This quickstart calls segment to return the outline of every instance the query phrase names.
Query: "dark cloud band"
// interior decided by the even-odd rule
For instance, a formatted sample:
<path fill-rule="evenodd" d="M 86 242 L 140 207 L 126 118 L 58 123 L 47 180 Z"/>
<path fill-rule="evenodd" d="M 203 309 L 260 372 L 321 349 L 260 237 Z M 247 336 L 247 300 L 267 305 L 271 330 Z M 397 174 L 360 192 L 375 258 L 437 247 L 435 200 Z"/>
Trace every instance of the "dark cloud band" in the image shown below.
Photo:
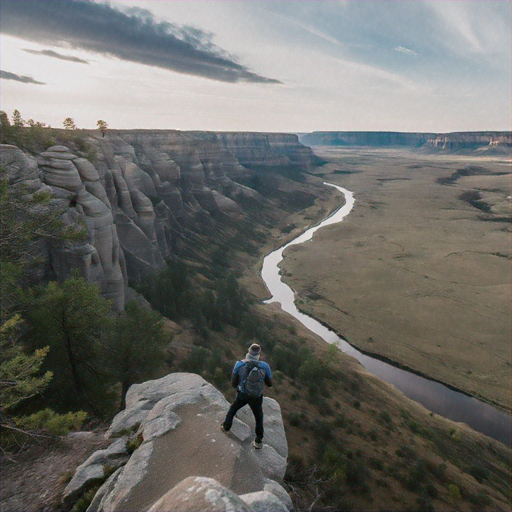
<path fill-rule="evenodd" d="M 45 83 L 43 82 L 38 81 L 33 78 L 29 76 L 21 75 L 17 75 L 17 74 L 1 70 L 0 73 L 0 77 L 1 79 L 17 81 L 20 82 L 30 84 L 45 85 Z"/>
<path fill-rule="evenodd" d="M 167 22 L 157 21 L 149 11 L 142 9 L 132 9 L 125 13 L 106 3 L 96 3 L 89 0 L 2 0 L 0 4 L 3 32 L 20 38 L 45 44 L 64 45 L 113 56 L 123 60 L 159 67 L 181 73 L 227 82 L 281 83 L 277 80 L 268 78 L 253 73 L 211 42 L 211 35 L 195 28 L 177 26 Z"/>
<path fill-rule="evenodd" d="M 72 62 L 85 64 L 89 64 L 89 62 L 85 60 L 73 56 L 65 55 L 59 53 L 51 50 L 41 50 L 41 51 L 30 49 L 23 49 L 25 52 L 36 55 L 41 55 L 59 59 Z"/>

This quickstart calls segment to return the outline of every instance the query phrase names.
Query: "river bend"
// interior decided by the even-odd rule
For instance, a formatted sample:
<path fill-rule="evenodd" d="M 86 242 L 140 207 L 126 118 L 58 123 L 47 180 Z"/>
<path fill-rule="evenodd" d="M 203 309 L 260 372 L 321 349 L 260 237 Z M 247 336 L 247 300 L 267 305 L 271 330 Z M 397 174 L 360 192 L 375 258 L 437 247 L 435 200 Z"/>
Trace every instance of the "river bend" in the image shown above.
<path fill-rule="evenodd" d="M 454 390 L 440 383 L 415 374 L 383 361 L 362 353 L 337 334 L 313 318 L 299 311 L 294 303 L 295 295 L 293 290 L 281 280 L 278 266 L 283 258 L 283 253 L 288 247 L 310 241 L 317 230 L 323 227 L 340 222 L 351 212 L 355 202 L 353 193 L 336 185 L 324 183 L 333 187 L 345 194 L 345 204 L 319 224 L 310 228 L 292 241 L 271 253 L 264 258 L 261 275 L 272 296 L 265 303 L 279 302 L 282 309 L 296 318 L 306 327 L 329 343 L 334 344 L 341 350 L 356 358 L 370 372 L 397 388 L 410 398 L 420 403 L 433 412 L 455 421 L 465 423 L 474 429 L 510 446 L 511 442 L 511 415 L 475 398 Z"/>

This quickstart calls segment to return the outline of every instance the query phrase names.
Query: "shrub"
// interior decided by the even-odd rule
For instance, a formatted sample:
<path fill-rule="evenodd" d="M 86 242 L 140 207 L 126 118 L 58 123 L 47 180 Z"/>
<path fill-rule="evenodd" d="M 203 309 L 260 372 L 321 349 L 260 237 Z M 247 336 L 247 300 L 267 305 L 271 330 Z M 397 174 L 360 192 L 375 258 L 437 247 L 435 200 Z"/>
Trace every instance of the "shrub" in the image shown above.
<path fill-rule="evenodd" d="M 336 414 L 333 424 L 333 425 L 337 427 L 344 428 L 347 424 L 347 423 L 346 419 L 343 413 L 340 413 Z"/>
<path fill-rule="evenodd" d="M 369 475 L 368 471 L 360 461 L 353 460 L 348 460 L 346 468 L 346 480 L 347 484 L 351 486 L 355 490 L 364 493 L 369 493 L 369 488 L 367 483 Z"/>
<path fill-rule="evenodd" d="M 142 433 L 137 436 L 133 438 L 128 441 L 126 447 L 129 454 L 133 453 L 134 451 L 140 447 L 143 442 L 143 438 Z"/>
<path fill-rule="evenodd" d="M 400 416 L 405 419 L 409 419 L 411 417 L 408 411 L 404 409 L 401 409 L 400 412 Z"/>
<path fill-rule="evenodd" d="M 437 498 L 439 493 L 438 492 L 437 488 L 430 482 L 429 481 L 426 485 L 425 490 L 428 495 L 433 498 Z"/>
<path fill-rule="evenodd" d="M 419 432 L 419 428 L 418 424 L 414 421 L 412 420 L 408 420 L 406 423 L 408 427 L 413 433 L 417 433 Z"/>
<path fill-rule="evenodd" d="M 448 489 L 449 494 L 451 498 L 457 501 L 461 501 L 461 495 L 460 488 L 458 485 L 454 484 L 449 484 Z"/>
<path fill-rule="evenodd" d="M 205 368 L 208 356 L 211 354 L 211 351 L 203 347 L 194 346 L 191 352 L 188 356 L 183 363 L 183 370 L 187 372 L 196 373 L 200 374 Z"/>
<path fill-rule="evenodd" d="M 372 468 L 381 471 L 384 469 L 384 466 L 381 460 L 375 457 L 371 456 L 368 460 L 368 465 Z"/>
<path fill-rule="evenodd" d="M 322 458 L 322 462 L 330 468 L 334 469 L 339 467 L 345 460 L 345 456 L 340 449 L 336 444 L 332 443 L 332 444 L 327 445 L 324 451 Z"/>
<path fill-rule="evenodd" d="M 390 426 L 392 425 L 392 420 L 390 415 L 387 411 L 383 411 L 379 413 L 378 417 L 378 421 L 381 425 Z"/>
<path fill-rule="evenodd" d="M 78 430 L 86 419 L 88 413 L 81 411 L 74 413 L 57 414 L 49 408 L 44 409 L 24 418 L 23 419 L 23 427 L 29 430 L 36 430 L 40 425 L 44 425 L 45 430 L 54 435 L 65 435 L 71 430 Z"/>
<path fill-rule="evenodd" d="M 421 490 L 426 476 L 426 465 L 424 459 L 419 459 L 415 465 L 411 469 L 408 477 L 404 482 L 407 488 L 412 491 L 417 492 Z"/>
<path fill-rule="evenodd" d="M 481 193 L 475 190 L 468 190 L 459 195 L 459 199 L 466 202 L 470 204 L 474 207 L 486 213 L 491 213 L 491 208 L 489 204 L 481 200 L 482 198 Z"/>
<path fill-rule="evenodd" d="M 485 490 L 481 490 L 476 494 L 470 494 L 468 495 L 468 499 L 471 503 L 480 507 L 490 506 L 492 503 L 492 501 Z"/>
<path fill-rule="evenodd" d="M 445 481 L 446 477 L 446 471 L 447 467 L 445 463 L 441 463 L 434 468 L 432 472 L 436 478 L 442 482 Z"/>
<path fill-rule="evenodd" d="M 296 426 L 297 427 L 301 425 L 301 421 L 302 419 L 300 414 L 298 413 L 293 413 L 289 415 L 289 421 L 292 426 Z"/>
<path fill-rule="evenodd" d="M 433 505 L 432 500 L 429 495 L 422 495 L 417 498 L 416 502 L 418 506 L 417 511 L 420 512 L 434 512 L 434 509 L 435 510 Z"/>
<path fill-rule="evenodd" d="M 395 450 L 395 454 L 399 457 L 404 458 L 406 458 L 410 460 L 415 460 L 417 457 L 414 451 L 412 450 L 407 446 L 402 446 L 402 447 Z"/>
<path fill-rule="evenodd" d="M 318 439 L 325 443 L 325 442 L 333 439 L 333 434 L 331 426 L 329 422 L 322 420 L 317 419 L 312 422 L 310 428 L 316 435 Z"/>
<path fill-rule="evenodd" d="M 85 512 L 88 508 L 100 487 L 101 487 L 102 483 L 101 482 L 96 484 L 92 487 L 82 494 L 72 507 L 71 512 Z"/>
<path fill-rule="evenodd" d="M 469 470 L 468 473 L 471 475 L 480 483 L 485 479 L 488 478 L 489 473 L 487 469 L 483 467 L 480 463 L 475 463 L 477 464 L 472 465 Z"/>

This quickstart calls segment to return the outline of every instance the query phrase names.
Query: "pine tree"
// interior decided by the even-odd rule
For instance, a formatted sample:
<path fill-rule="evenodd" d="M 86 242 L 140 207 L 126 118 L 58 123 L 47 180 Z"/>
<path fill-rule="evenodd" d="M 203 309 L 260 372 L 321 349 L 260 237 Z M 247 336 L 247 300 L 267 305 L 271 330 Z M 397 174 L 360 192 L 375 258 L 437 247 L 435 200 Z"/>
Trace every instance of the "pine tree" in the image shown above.
<path fill-rule="evenodd" d="M 102 135 L 102 137 L 104 137 L 106 132 L 107 132 L 108 126 L 107 122 L 106 122 L 103 120 L 98 120 L 97 123 L 97 128 L 101 131 Z"/>
<path fill-rule="evenodd" d="M 34 288 L 27 294 L 24 316 L 30 328 L 27 336 L 31 347 L 35 349 L 48 345 L 50 350 L 44 362 L 44 368 L 52 371 L 55 377 L 46 394 L 57 404 L 65 404 L 66 408 L 86 407 L 97 415 L 102 415 L 102 409 L 108 408 L 110 377 L 104 364 L 104 343 L 110 320 L 111 302 L 102 297 L 98 286 L 88 282 L 75 271 L 64 283 L 51 282 L 47 285 Z"/>
<path fill-rule="evenodd" d="M 1 345 L 2 359 L 0 367 L 0 380 L 1 444 L 2 450 L 6 451 L 22 443 L 28 436 L 55 435 L 64 435 L 71 429 L 79 429 L 86 418 L 86 412 L 69 413 L 61 415 L 49 409 L 28 415 L 21 414 L 16 412 L 21 403 L 43 392 L 53 378 L 50 370 L 39 376 L 41 367 L 50 347 L 46 346 L 30 354 L 25 353 L 19 339 L 19 333 L 22 320 L 18 314 L 1 324 Z"/>
<path fill-rule="evenodd" d="M 50 348 L 44 343 L 35 350 L 27 351 L 22 340 L 21 333 L 24 322 L 20 313 L 22 309 L 20 301 L 24 288 L 30 285 L 30 270 L 38 265 L 38 244 L 44 240 L 50 240 L 54 243 L 62 243 L 67 239 L 83 239 L 86 234 L 81 228 L 65 228 L 60 219 L 61 212 L 49 206 L 51 195 L 47 193 L 31 193 L 27 188 L 9 182 L 6 169 L 2 168 L 2 178 L 0 184 L 1 214 L 1 293 L 2 297 L 1 310 L 1 353 L 2 357 L 0 374 L 1 396 L 2 450 L 9 449 L 18 444 L 22 444 L 27 436 L 38 436 L 44 434 L 58 435 L 66 432 L 71 428 L 79 428 L 87 415 L 83 412 L 60 415 L 49 409 L 31 414 L 24 412 L 25 404 L 45 391 L 52 381 L 52 371 L 40 372 Z"/>
<path fill-rule="evenodd" d="M 76 126 L 73 118 L 69 117 L 68 117 L 63 121 L 63 125 L 66 130 L 76 130 L 77 128 L 77 126 Z"/>
<path fill-rule="evenodd" d="M 26 122 L 22 119 L 20 111 L 16 108 L 13 112 L 12 117 L 12 126 L 15 128 L 20 128 L 24 126 Z"/>
<path fill-rule="evenodd" d="M 163 319 L 157 312 L 140 307 L 135 302 L 131 301 L 126 306 L 122 315 L 117 319 L 108 349 L 108 357 L 117 380 L 121 382 L 121 409 L 125 408 L 125 398 L 129 387 L 133 384 L 155 376 L 156 371 L 165 365 L 165 350 L 171 339 L 170 334 L 165 332 Z"/>

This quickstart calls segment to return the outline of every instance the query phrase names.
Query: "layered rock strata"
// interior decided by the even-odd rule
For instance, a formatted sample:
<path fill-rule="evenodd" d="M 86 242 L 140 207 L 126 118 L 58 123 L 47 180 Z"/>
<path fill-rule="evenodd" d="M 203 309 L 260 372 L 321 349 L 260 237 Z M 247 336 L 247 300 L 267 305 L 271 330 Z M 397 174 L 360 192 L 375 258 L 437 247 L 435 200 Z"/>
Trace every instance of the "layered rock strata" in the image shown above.
<path fill-rule="evenodd" d="M 96 452 L 80 466 L 64 492 L 65 503 L 71 503 L 92 484 L 102 479 L 106 469 L 115 470 L 98 491 L 89 508 L 89 512 L 125 511 L 226 510 L 254 511 L 265 510 L 286 511 L 291 509 L 291 499 L 280 483 L 285 474 L 288 449 L 280 408 L 274 399 L 264 398 L 265 434 L 263 450 L 255 450 L 252 445 L 254 422 L 250 409 L 239 411 L 230 433 L 226 435 L 219 428 L 230 405 L 220 392 L 198 375 L 186 373 L 173 373 L 161 379 L 132 386 L 126 396 L 127 408 L 114 418 L 105 437 L 117 439 L 108 449 Z M 137 439 L 140 445 L 129 455 L 129 447 Z"/>
<path fill-rule="evenodd" d="M 190 231 L 199 233 L 210 231 L 217 218 L 223 216 L 237 220 L 243 216 L 243 200 L 247 198 L 262 199 L 258 192 L 249 186 L 256 171 L 250 167 L 269 168 L 294 166 L 298 169 L 307 169 L 314 162 L 311 150 L 301 145 L 295 135 L 246 133 L 183 132 L 170 130 L 134 130 L 109 133 L 106 138 L 91 137 L 89 141 L 95 149 L 94 163 L 72 152 L 66 146 L 52 146 L 34 159 L 13 146 L 2 146 L 2 161 L 8 181 L 22 183 L 33 191 L 46 190 L 51 192 L 53 209 L 61 213 L 62 221 L 67 225 L 85 226 L 89 235 L 85 243 L 48 244 L 43 257 L 47 269 L 41 274 L 63 280 L 75 267 L 92 282 L 97 282 L 117 310 L 123 308 L 129 279 L 137 281 L 163 268 L 176 252 L 177 243 Z"/>
<path fill-rule="evenodd" d="M 301 135 L 300 139 L 302 143 L 314 146 L 358 146 L 381 147 L 398 147 L 417 148 L 427 151 L 435 151 L 469 153 L 494 155 L 510 155 L 512 151 L 512 132 L 455 132 L 451 133 L 387 132 L 314 132 Z"/>
<path fill-rule="evenodd" d="M 10 188 L 18 188 L 19 193 L 26 194 L 50 193 L 51 198 L 47 205 L 49 215 L 60 218 L 64 226 L 80 229 L 86 226 L 88 235 L 86 240 L 77 242 L 51 243 L 39 244 L 40 258 L 43 262 L 40 269 L 40 279 L 46 277 L 64 279 L 71 273 L 72 269 L 78 269 L 89 281 L 98 283 L 108 299 L 112 300 L 115 309 L 121 309 L 124 304 L 124 295 L 126 276 L 123 258 L 110 205 L 95 169 L 88 161 L 73 154 L 64 146 L 55 146 L 43 153 L 36 159 L 25 154 L 15 146 L 1 145 L 1 164 L 4 171 L 3 178 L 7 180 Z M 32 206 L 37 209 L 43 206 Z"/>

